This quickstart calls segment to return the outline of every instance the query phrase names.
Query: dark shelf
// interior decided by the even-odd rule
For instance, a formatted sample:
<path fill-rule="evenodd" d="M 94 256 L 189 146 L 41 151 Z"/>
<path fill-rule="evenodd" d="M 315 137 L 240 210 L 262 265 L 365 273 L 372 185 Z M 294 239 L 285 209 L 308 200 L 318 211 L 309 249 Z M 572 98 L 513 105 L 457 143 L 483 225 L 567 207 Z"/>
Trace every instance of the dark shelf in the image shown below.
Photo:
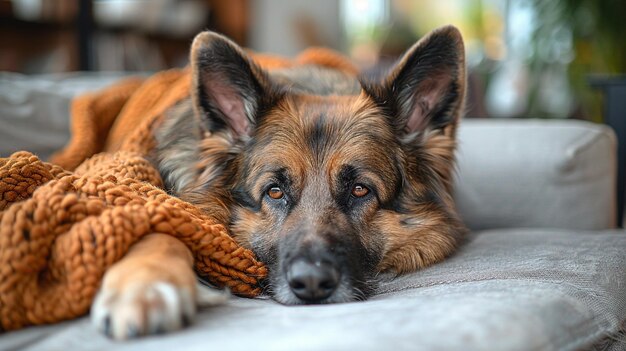
<path fill-rule="evenodd" d="M 624 218 L 626 187 L 626 75 L 617 75 L 613 76 L 591 76 L 588 81 L 591 86 L 602 91 L 604 95 L 604 115 L 605 123 L 614 129 L 618 140 L 618 147 L 617 200 L 617 211 L 618 227 L 622 227 Z"/>

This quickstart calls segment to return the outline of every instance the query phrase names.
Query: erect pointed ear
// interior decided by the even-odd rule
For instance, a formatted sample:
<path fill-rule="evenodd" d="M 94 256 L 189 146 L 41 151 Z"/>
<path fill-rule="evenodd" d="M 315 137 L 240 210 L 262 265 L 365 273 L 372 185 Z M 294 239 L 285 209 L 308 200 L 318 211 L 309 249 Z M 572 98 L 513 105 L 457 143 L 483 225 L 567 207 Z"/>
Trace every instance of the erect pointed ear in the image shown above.
<path fill-rule="evenodd" d="M 253 129 L 257 113 L 262 104 L 266 102 L 269 92 L 269 82 L 266 73 L 252 61 L 244 51 L 236 44 L 222 35 L 208 31 L 198 34 L 195 38 L 192 45 L 190 58 L 192 69 L 192 97 L 196 113 L 201 119 L 205 127 L 210 131 L 216 131 L 228 128 L 238 138 L 249 135 Z"/>
<path fill-rule="evenodd" d="M 410 134 L 443 128 L 457 121 L 461 113 L 465 91 L 465 67 L 464 48 L 461 35 L 457 28 L 450 26 L 446 26 L 433 31 L 412 46 L 403 56 L 381 83 L 370 84 L 364 83 L 364 90 L 378 103 L 385 106 L 392 115 L 393 123 L 400 134 Z"/>

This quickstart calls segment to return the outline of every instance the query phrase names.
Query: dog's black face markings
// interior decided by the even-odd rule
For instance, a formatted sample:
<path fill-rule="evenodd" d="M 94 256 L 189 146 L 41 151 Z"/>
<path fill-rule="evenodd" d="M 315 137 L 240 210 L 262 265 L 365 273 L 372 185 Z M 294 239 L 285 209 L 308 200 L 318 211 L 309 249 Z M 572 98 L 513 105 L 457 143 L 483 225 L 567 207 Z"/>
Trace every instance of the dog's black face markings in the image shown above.
<path fill-rule="evenodd" d="M 335 200 L 343 213 L 352 217 L 356 221 L 362 220 L 361 216 L 365 206 L 380 206 L 380 199 L 378 196 L 376 185 L 363 175 L 358 166 L 348 164 L 341 167 L 335 186 L 337 190 Z M 363 195 L 358 196 L 354 194 L 356 187 L 362 188 Z"/>
<path fill-rule="evenodd" d="M 231 191 L 233 198 L 239 205 L 247 208 L 255 212 L 261 211 L 263 203 L 267 203 L 272 207 L 279 209 L 289 210 L 293 207 L 297 200 L 292 189 L 292 184 L 288 175 L 288 171 L 286 167 L 279 166 L 277 167 L 270 167 L 262 172 L 257 178 L 263 179 L 264 184 L 256 188 L 258 189 L 256 194 L 253 189 L 248 189 L 245 184 L 241 183 L 235 185 Z M 283 194 L 280 198 L 271 198 L 270 191 L 275 188 Z"/>
<path fill-rule="evenodd" d="M 275 217 L 277 226 L 252 234 L 252 248 L 261 260 L 269 265 L 270 275 L 266 287 L 279 302 L 287 304 L 344 302 L 366 298 L 376 285 L 374 279 L 376 266 L 381 259 L 379 250 L 368 249 L 361 240 L 362 236 L 372 236 L 372 233 L 364 233 L 357 202 L 369 200 L 352 198 L 350 187 L 342 182 L 332 185 L 337 187 L 336 195 L 328 201 L 312 205 L 307 193 L 300 203 L 290 200 L 299 197 L 309 190 L 295 189 L 288 189 L 282 199 L 273 199 L 266 195 L 262 199 L 269 204 L 268 209 L 263 215 Z M 305 298 L 294 293 L 294 284 L 289 275 L 292 266 L 300 261 L 313 265 L 324 265 L 329 267 L 339 279 L 330 287 L 332 294 L 318 298 Z M 331 192 L 327 187 L 317 190 Z M 278 233 L 278 240 L 272 240 Z"/>
<path fill-rule="evenodd" d="M 272 215 L 276 217 L 278 221 L 282 222 L 298 204 L 299 195 L 293 184 L 289 175 L 289 170 L 285 167 L 281 167 L 276 170 L 268 172 L 270 175 L 269 179 L 265 181 L 265 186 L 261 187 L 260 202 L 264 202 L 271 211 Z M 273 195 L 273 194 L 278 192 L 279 196 Z"/>
<path fill-rule="evenodd" d="M 237 189 L 237 193 L 254 194 L 240 201 L 240 205 L 250 207 L 263 222 L 272 224 L 258 228 L 249 235 L 250 246 L 262 261 L 269 265 L 270 276 L 266 287 L 278 301 L 288 304 L 345 302 L 365 298 L 375 287 L 376 268 L 382 257 L 382 234 L 368 224 L 379 205 L 380 192 L 393 194 L 400 176 L 391 156 L 395 144 L 390 126 L 380 127 L 386 121 L 382 118 L 370 117 L 372 121 L 360 121 L 361 125 L 351 125 L 364 133 L 354 139 L 355 130 L 349 130 L 350 119 L 333 115 L 333 106 L 317 107 L 302 130 L 306 138 L 298 138 L 298 132 L 284 129 L 279 136 L 269 131 L 277 130 L 284 121 L 280 118 L 266 119 L 258 126 L 263 131 L 242 154 L 258 157 L 244 157 L 241 166 L 245 181 Z M 330 295 L 298 295 L 298 281 L 293 279 L 293 267 L 303 263 L 323 267 L 338 280 L 327 284 Z M 278 187 L 283 195 L 273 199 L 268 191 Z M 281 144 L 286 140 L 299 139 L 300 143 Z M 376 168 L 379 164 L 390 170 L 382 173 Z M 379 132 L 369 130 L 372 125 L 379 125 Z M 235 223 L 244 222 L 244 218 L 234 218 Z M 339 160 L 337 164 L 331 166 L 332 160 Z M 355 186 L 360 190 L 363 194 L 355 192 Z M 274 155 L 267 158 L 261 157 L 268 154 Z"/>
<path fill-rule="evenodd" d="M 206 165 L 196 184 L 186 188 L 175 173 L 165 171 L 183 198 L 219 215 L 220 220 L 230 220 L 234 237 L 243 245 L 252 249 L 269 268 L 268 289 L 277 300 L 287 304 L 344 302 L 366 297 L 375 285 L 372 281 L 380 269 L 392 269 L 399 272 L 417 269 L 440 260 L 452 250 L 456 234 L 462 227 L 450 212 L 446 196 L 447 174 L 453 159 L 450 151 L 434 157 L 426 144 L 431 135 L 442 135 L 442 129 L 453 125 L 462 103 L 464 74 L 462 46 L 457 30 L 446 28 L 436 32 L 410 49 L 388 75 L 377 81 L 361 79 L 361 84 L 353 77 L 324 69 L 296 69 L 268 73 L 256 66 L 241 49 L 225 38 L 213 33 L 202 33 L 194 42 L 191 57 L 194 81 L 192 95 L 194 112 L 202 129 L 189 144 L 206 142 L 198 156 L 224 162 L 217 167 L 214 162 Z M 426 229 L 420 228 L 423 213 L 434 219 Z M 176 170 L 185 160 L 176 160 L 167 167 Z M 163 140 L 174 138 L 176 126 L 173 122 L 171 135 L 164 133 Z M 186 169 L 193 169 L 195 159 L 189 154 Z M 452 130 L 451 142 L 444 145 L 447 150 L 454 150 Z M 342 101 L 337 95 L 347 95 Z M 290 108 L 283 108 L 290 101 Z"/>

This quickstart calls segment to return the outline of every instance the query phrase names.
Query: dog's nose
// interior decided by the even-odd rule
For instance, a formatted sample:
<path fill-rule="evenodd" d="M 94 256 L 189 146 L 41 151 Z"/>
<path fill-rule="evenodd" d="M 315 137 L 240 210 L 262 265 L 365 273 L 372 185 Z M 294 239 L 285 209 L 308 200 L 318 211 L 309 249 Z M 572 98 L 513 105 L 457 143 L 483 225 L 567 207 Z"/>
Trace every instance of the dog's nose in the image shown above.
<path fill-rule="evenodd" d="M 292 291 L 297 297 L 306 302 L 311 303 L 319 302 L 331 296 L 338 285 L 340 276 L 339 272 L 336 268 L 329 264 L 323 263 L 313 263 L 303 260 L 295 260 L 287 270 L 287 280 Z"/>

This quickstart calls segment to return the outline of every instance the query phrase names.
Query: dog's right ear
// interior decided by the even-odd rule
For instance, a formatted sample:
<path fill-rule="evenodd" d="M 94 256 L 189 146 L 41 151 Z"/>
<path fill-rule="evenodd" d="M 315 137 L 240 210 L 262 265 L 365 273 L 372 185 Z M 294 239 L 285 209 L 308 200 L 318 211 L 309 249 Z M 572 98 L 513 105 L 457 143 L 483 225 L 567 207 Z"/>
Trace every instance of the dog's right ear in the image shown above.
<path fill-rule="evenodd" d="M 198 34 L 195 38 L 192 45 L 190 58 L 192 69 L 192 97 L 196 113 L 202 121 L 203 126 L 212 132 L 228 128 L 236 138 L 249 136 L 255 124 L 257 112 L 262 104 L 267 103 L 270 90 L 267 74 L 251 60 L 245 52 L 236 44 L 222 35 L 208 31 Z"/>

